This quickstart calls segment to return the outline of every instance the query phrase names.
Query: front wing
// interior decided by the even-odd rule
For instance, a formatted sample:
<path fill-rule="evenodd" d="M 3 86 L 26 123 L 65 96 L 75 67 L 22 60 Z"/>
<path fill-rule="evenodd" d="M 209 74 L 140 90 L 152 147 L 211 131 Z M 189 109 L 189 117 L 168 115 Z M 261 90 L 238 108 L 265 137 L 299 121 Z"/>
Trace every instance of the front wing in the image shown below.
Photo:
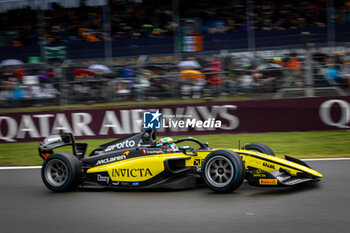
<path fill-rule="evenodd" d="M 282 169 L 271 172 L 265 171 L 266 170 L 257 169 L 252 167 L 248 167 L 247 178 L 248 181 L 250 185 L 257 186 L 291 186 L 306 182 L 313 181 L 319 181 L 319 179 L 317 178 L 311 177 L 305 174 L 292 175 L 286 170 Z"/>

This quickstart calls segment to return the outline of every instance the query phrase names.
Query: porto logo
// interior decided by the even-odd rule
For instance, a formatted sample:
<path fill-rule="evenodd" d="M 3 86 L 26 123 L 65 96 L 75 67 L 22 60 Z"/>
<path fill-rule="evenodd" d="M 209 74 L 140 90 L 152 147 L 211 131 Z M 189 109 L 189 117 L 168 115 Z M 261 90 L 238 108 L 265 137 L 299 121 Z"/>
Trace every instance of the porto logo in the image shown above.
<path fill-rule="evenodd" d="M 131 148 L 135 146 L 135 141 L 129 140 L 131 141 L 127 140 L 122 142 L 106 147 L 108 148 L 105 150 L 106 152 L 109 151 L 116 149 L 115 148 L 119 149 L 126 148 Z"/>
<path fill-rule="evenodd" d="M 143 128 L 146 129 L 160 129 L 161 127 L 161 112 L 160 114 L 158 109 L 155 113 L 155 111 L 147 111 L 143 113 Z"/>

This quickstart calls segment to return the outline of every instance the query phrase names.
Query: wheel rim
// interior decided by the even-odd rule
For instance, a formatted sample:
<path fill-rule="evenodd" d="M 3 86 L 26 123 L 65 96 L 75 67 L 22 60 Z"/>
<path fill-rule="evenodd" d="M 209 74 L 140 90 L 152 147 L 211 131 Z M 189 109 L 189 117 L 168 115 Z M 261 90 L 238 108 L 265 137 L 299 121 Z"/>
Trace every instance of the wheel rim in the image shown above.
<path fill-rule="evenodd" d="M 212 185 L 216 187 L 223 187 L 229 184 L 232 180 L 234 176 L 234 167 L 231 161 L 227 158 L 223 156 L 215 156 L 208 161 L 208 164 L 205 171 L 208 182 Z"/>
<path fill-rule="evenodd" d="M 57 159 L 51 159 L 47 164 L 45 168 L 45 177 L 48 183 L 53 186 L 55 187 L 59 187 L 65 184 L 68 178 L 68 168 L 65 163 L 61 160 Z"/>

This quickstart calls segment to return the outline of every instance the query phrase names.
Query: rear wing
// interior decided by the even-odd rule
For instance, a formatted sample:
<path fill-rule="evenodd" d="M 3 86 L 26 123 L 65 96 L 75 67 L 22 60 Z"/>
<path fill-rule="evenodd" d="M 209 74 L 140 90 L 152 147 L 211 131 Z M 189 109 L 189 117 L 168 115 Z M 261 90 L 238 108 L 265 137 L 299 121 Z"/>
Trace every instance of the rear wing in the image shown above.
<path fill-rule="evenodd" d="M 79 143 L 75 142 L 75 140 L 73 134 L 69 133 L 63 133 L 65 134 L 55 135 L 51 135 L 45 138 L 43 142 L 39 146 L 38 151 L 39 149 L 39 156 L 43 159 L 45 160 L 54 153 L 54 149 L 67 146 L 71 146 L 72 148 L 72 154 L 78 158 L 79 159 L 83 158 L 86 152 L 87 148 L 87 144 L 85 143 Z"/>

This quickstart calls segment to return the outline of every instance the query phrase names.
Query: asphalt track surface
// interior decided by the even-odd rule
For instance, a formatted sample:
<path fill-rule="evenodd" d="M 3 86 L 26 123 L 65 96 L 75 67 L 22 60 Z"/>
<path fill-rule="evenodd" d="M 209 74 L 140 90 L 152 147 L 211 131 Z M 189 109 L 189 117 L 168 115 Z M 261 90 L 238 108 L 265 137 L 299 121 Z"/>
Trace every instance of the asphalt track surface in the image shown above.
<path fill-rule="evenodd" d="M 231 194 L 216 194 L 205 188 L 177 191 L 147 191 L 127 192 L 92 190 L 79 190 L 68 193 L 54 193 L 45 188 L 41 180 L 40 169 L 12 170 L 0 170 L 0 233 L 14 232 L 18 233 L 22 232 L 31 233 L 46 232 L 50 233 L 91 232 L 97 233 L 102 232 L 218 232 L 285 232 L 315 232 L 319 233 L 328 232 L 349 232 L 350 224 L 350 160 L 318 161 L 308 162 L 312 167 L 324 174 L 324 178 L 319 182 L 292 188 L 265 188 L 253 187 L 245 183 L 236 191 Z"/>

